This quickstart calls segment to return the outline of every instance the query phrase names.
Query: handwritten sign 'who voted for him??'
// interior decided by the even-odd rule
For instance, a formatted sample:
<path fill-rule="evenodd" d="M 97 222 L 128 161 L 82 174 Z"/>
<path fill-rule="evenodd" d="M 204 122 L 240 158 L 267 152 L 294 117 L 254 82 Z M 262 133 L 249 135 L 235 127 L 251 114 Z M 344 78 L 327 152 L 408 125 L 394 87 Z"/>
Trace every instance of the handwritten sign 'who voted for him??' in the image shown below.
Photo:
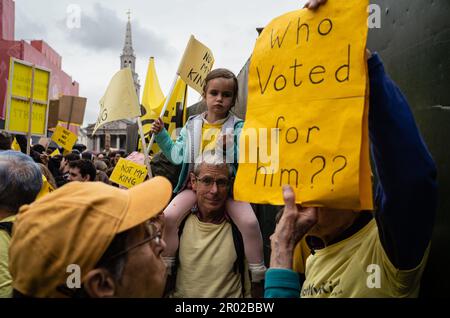
<path fill-rule="evenodd" d="M 114 182 L 127 188 L 130 188 L 138 184 L 143 183 L 147 175 L 147 168 L 143 165 L 138 164 L 124 158 L 120 158 L 116 166 L 111 175 L 110 180 Z"/>
<path fill-rule="evenodd" d="M 264 30 L 258 39 L 252 56 L 249 74 L 249 92 L 246 119 L 240 139 L 239 167 L 234 188 L 235 200 L 283 205 L 282 186 L 290 183 L 296 194 L 296 202 L 308 206 L 326 206 L 330 208 L 361 209 L 372 208 L 370 173 L 368 166 L 368 140 L 363 140 L 363 122 L 367 121 L 365 107 L 367 72 L 365 49 L 367 34 L 367 11 L 368 1 L 355 0 L 351 1 L 330 1 L 315 12 L 305 9 L 288 13 L 273 20 Z M 257 138 L 252 140 L 255 130 Z"/>
<path fill-rule="evenodd" d="M 55 131 L 53 135 L 52 136 L 52 140 L 57 144 L 66 150 L 72 150 L 73 146 L 76 142 L 78 137 L 75 134 L 61 126 L 57 126 Z"/>

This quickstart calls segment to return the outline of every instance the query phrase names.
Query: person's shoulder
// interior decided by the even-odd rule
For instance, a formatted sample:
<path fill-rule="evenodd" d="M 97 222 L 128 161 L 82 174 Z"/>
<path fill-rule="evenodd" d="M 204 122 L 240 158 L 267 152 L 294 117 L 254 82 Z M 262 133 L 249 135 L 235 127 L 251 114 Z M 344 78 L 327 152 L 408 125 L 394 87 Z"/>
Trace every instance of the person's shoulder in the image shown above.
<path fill-rule="evenodd" d="M 234 125 L 235 129 L 238 128 L 242 128 L 244 124 L 244 120 L 240 118 L 233 114 L 232 116 L 233 122 L 234 120 Z"/>
<path fill-rule="evenodd" d="M 4 230 L 0 228 L 0 254 L 2 254 L 4 252 L 8 252 L 11 239 L 10 235 Z"/>
<path fill-rule="evenodd" d="M 201 119 L 204 113 L 199 113 L 201 114 L 196 114 L 189 116 L 186 122 L 186 125 L 188 122 L 192 122 L 190 121 Z"/>

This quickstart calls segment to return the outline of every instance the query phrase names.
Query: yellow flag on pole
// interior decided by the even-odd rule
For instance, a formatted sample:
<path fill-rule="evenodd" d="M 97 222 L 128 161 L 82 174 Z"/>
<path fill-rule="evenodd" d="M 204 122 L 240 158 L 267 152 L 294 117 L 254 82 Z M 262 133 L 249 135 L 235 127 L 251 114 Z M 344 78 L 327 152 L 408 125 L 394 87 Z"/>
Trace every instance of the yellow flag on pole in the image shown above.
<path fill-rule="evenodd" d="M 155 110 L 158 109 L 160 110 L 161 104 L 165 98 L 160 86 L 158 78 L 156 72 L 154 63 L 154 59 L 152 56 L 149 61 L 146 79 L 143 93 L 142 98 L 142 105 L 144 109 L 142 109 L 142 114 L 141 118 L 143 126 L 145 125 L 145 120 L 150 117 L 145 115 L 147 115 L 151 109 Z"/>
<path fill-rule="evenodd" d="M 167 108 L 162 119 L 164 123 L 165 127 L 172 139 L 176 139 L 178 133 L 173 131 L 178 128 L 182 128 L 186 121 L 186 114 L 187 92 L 187 85 L 180 77 L 176 84 L 172 95 Z M 155 111 L 151 109 L 148 117 L 151 124 L 160 116 L 160 111 L 164 104 L 165 100 L 164 98 L 161 102 L 159 107 Z M 146 130 L 144 127 L 144 135 L 148 143 L 150 132 L 150 128 Z M 151 150 L 155 153 L 159 152 L 159 148 L 156 143 L 152 146 Z M 142 143 L 138 142 L 138 147 L 139 151 L 142 151 L 141 144 Z M 151 127 L 149 124 L 148 127 Z"/>
<path fill-rule="evenodd" d="M 201 94 L 203 93 L 203 87 L 205 83 L 205 79 L 214 64 L 214 58 L 210 49 L 196 39 L 191 35 L 178 69 L 177 74 L 191 87 Z"/>
<path fill-rule="evenodd" d="M 179 133 L 179 130 L 175 135 L 174 132 L 177 128 L 182 128 L 186 121 L 186 113 L 187 91 L 187 84 L 180 78 L 179 78 L 175 87 L 167 108 L 162 119 L 167 130 L 172 139 L 176 139 L 176 138 Z"/>
<path fill-rule="evenodd" d="M 159 114 L 164 102 L 164 95 L 160 87 L 159 81 L 157 76 L 153 57 L 151 57 L 149 61 L 146 79 L 143 93 L 142 97 L 141 114 L 142 112 L 141 119 L 144 135 L 147 143 L 150 139 L 148 138 L 152 124 L 156 118 L 154 113 Z M 141 150 L 142 146 L 140 141 L 140 137 L 138 137 L 138 149 Z M 153 152 L 158 152 L 159 150 L 158 146 L 156 145 L 151 149 L 156 150 Z"/>
<path fill-rule="evenodd" d="M 106 123 L 117 120 L 137 117 L 141 115 L 139 103 L 132 75 L 130 68 L 124 68 L 115 74 L 111 80 L 104 95 L 100 101 L 100 112 L 93 133 L 94 134 L 99 127 Z"/>

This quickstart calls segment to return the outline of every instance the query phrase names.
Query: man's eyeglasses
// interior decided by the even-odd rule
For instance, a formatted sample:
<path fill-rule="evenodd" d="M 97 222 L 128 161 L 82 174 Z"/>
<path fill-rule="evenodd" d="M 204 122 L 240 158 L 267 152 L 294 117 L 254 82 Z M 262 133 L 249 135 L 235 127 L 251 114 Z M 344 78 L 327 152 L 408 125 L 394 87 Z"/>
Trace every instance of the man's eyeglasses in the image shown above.
<path fill-rule="evenodd" d="M 217 187 L 223 189 L 229 187 L 230 183 L 229 179 L 223 178 L 218 178 L 216 179 L 212 177 L 207 176 L 200 178 L 196 176 L 196 180 L 200 182 L 203 186 L 208 187 L 213 187 L 211 186 L 215 183 Z"/>
<path fill-rule="evenodd" d="M 130 246 L 124 250 L 109 257 L 107 261 L 108 262 L 128 253 L 132 250 L 145 244 L 149 243 L 153 240 L 157 246 L 161 245 L 162 234 L 161 227 L 156 224 L 158 223 L 154 220 L 150 220 L 145 223 L 145 224 L 148 237 L 141 241 L 137 243 Z"/>

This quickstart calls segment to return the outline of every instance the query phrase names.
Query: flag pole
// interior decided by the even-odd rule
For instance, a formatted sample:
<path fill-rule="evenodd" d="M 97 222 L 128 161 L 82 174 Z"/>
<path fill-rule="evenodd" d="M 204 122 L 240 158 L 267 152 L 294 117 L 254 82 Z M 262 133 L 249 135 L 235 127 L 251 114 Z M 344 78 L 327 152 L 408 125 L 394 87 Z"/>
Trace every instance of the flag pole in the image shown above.
<path fill-rule="evenodd" d="M 179 75 L 177 72 L 176 75 L 173 81 L 168 95 L 166 99 L 163 107 L 160 114 L 159 118 L 163 118 L 165 112 L 167 108 L 171 98 L 176 84 L 178 79 Z M 152 136 L 149 142 L 149 144 L 144 154 L 145 154 L 147 157 L 153 145 L 156 134 L 152 134 Z"/>
<path fill-rule="evenodd" d="M 149 179 L 153 178 L 152 174 L 150 162 L 148 153 L 145 151 L 146 147 L 145 137 L 144 135 L 142 123 L 140 115 L 137 120 L 138 121 L 138 125 L 140 136 L 142 148 L 144 150 L 145 164 L 147 168 L 148 174 Z"/>
<path fill-rule="evenodd" d="M 32 69 L 31 80 L 31 89 L 29 103 L 29 114 L 28 123 L 27 142 L 27 146 L 26 151 L 27 155 L 30 155 L 30 150 L 31 144 L 30 146 L 31 141 L 32 131 L 32 119 L 33 99 L 34 85 L 35 69 L 35 65 L 33 64 L 31 68 Z"/>

